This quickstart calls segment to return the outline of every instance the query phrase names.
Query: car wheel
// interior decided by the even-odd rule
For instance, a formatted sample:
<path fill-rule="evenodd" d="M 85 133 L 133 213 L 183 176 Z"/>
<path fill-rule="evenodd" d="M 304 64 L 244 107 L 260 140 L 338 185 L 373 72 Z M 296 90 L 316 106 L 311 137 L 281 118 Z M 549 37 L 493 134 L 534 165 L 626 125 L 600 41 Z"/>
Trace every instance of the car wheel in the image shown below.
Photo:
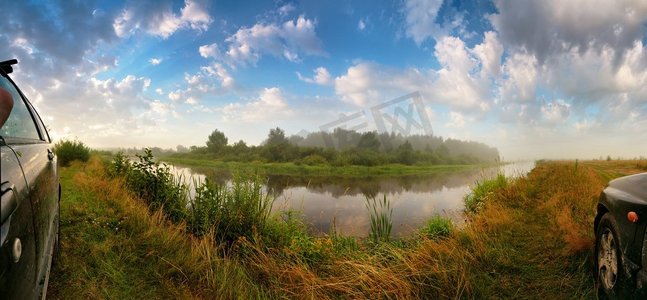
<path fill-rule="evenodd" d="M 622 285 L 624 282 L 624 272 L 621 259 L 622 259 L 617 231 L 617 225 L 613 217 L 608 212 L 601 218 L 596 236 L 596 255 L 595 260 L 597 284 L 601 295 L 605 295 L 611 298 L 615 298 L 622 289 Z"/>

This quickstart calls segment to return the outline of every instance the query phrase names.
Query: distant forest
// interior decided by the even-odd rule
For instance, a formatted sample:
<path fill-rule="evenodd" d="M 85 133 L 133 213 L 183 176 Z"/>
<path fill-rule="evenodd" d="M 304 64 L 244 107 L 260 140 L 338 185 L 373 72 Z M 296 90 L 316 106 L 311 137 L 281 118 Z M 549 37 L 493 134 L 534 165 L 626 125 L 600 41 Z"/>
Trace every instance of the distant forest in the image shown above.
<path fill-rule="evenodd" d="M 379 133 L 375 131 L 359 132 L 338 128 L 331 132 L 316 132 L 303 136 L 294 135 L 287 137 L 282 129 L 278 127 L 270 130 L 266 140 L 259 146 L 250 146 L 241 140 L 231 144 L 224 133 L 216 129 L 209 136 L 204 146 L 192 146 L 188 148 L 179 145 L 176 151 L 153 148 L 157 155 L 174 155 L 174 156 L 246 162 L 292 162 L 298 164 L 316 165 L 327 164 L 336 166 L 353 165 L 373 166 L 393 163 L 409 165 L 438 164 L 471 164 L 499 162 L 499 154 L 497 149 L 478 142 L 457 140 L 425 135 L 413 135 L 407 136 L 391 133 Z"/>

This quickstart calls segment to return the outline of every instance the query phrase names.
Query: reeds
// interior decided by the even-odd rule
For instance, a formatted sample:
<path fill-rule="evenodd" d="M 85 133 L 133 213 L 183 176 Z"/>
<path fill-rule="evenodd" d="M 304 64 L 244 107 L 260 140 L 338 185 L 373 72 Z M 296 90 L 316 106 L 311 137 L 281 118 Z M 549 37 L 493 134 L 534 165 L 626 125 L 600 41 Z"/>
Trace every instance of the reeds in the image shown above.
<path fill-rule="evenodd" d="M 376 199 L 375 197 L 366 197 L 365 205 L 369 213 L 370 219 L 370 229 L 369 238 L 375 243 L 384 242 L 388 242 L 389 240 L 392 229 L 392 215 L 393 211 L 387 198 L 384 194 L 381 201 Z"/>

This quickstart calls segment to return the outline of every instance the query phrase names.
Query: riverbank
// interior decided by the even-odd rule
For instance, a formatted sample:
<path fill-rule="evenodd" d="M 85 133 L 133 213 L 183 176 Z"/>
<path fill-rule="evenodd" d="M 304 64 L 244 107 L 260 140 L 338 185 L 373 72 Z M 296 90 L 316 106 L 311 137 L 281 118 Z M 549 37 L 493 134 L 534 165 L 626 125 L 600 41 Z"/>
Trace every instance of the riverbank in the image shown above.
<path fill-rule="evenodd" d="M 189 167 L 208 168 L 225 171 L 233 171 L 245 173 L 258 173 L 262 175 L 316 176 L 356 177 L 379 176 L 426 175 L 447 172 L 476 169 L 494 166 L 497 164 L 453 165 L 413 165 L 391 164 L 375 166 L 359 166 L 355 165 L 341 166 L 334 166 L 327 164 L 316 165 L 296 164 L 291 162 L 279 163 L 247 162 L 226 162 L 215 160 L 172 157 L 168 156 L 159 158 L 163 162 L 175 165 Z"/>
<path fill-rule="evenodd" d="M 52 271 L 49 296 L 53 299 L 82 298 L 281 298 L 454 298 L 581 298 L 594 297 L 591 263 L 593 240 L 592 225 L 597 197 L 608 179 L 641 171 L 637 162 L 551 162 L 539 164 L 528 176 L 494 185 L 482 185 L 476 211 L 469 215 L 469 221 L 463 229 L 437 230 L 436 225 L 402 240 L 375 244 L 364 240 L 332 236 L 313 238 L 297 228 L 291 231 L 279 228 L 287 241 L 283 247 L 270 247 L 262 238 L 240 240 L 228 251 L 207 236 L 200 239 L 187 234 L 184 224 L 172 224 L 160 213 L 150 214 L 147 207 L 123 188 L 123 179 L 109 179 L 101 162 L 94 157 L 90 162 L 60 169 L 63 191 L 61 207 L 61 254 Z"/>

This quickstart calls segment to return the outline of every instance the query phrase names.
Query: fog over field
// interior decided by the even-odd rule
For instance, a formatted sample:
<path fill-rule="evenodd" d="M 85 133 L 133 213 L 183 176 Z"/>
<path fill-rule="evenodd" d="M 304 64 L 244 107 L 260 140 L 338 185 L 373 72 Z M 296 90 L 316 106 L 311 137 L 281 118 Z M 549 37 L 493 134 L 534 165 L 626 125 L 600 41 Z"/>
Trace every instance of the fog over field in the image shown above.
<path fill-rule="evenodd" d="M 225 133 L 232 144 L 241 139 L 252 145 L 263 142 L 270 128 L 281 127 L 290 136 L 343 127 L 359 131 L 392 131 L 403 134 L 425 134 L 484 143 L 497 148 L 504 159 L 635 157 L 647 155 L 647 2 L 638 0 L 592 1 L 585 0 L 453 1 L 256 1 L 244 4 L 230 1 L 16 1 L 0 0 L 0 11 L 7 12 L 0 20 L 0 60 L 16 58 L 20 61 L 12 76 L 34 104 L 56 139 L 79 139 L 96 148 L 159 146 L 166 147 L 201 145 L 215 128 Z"/>

